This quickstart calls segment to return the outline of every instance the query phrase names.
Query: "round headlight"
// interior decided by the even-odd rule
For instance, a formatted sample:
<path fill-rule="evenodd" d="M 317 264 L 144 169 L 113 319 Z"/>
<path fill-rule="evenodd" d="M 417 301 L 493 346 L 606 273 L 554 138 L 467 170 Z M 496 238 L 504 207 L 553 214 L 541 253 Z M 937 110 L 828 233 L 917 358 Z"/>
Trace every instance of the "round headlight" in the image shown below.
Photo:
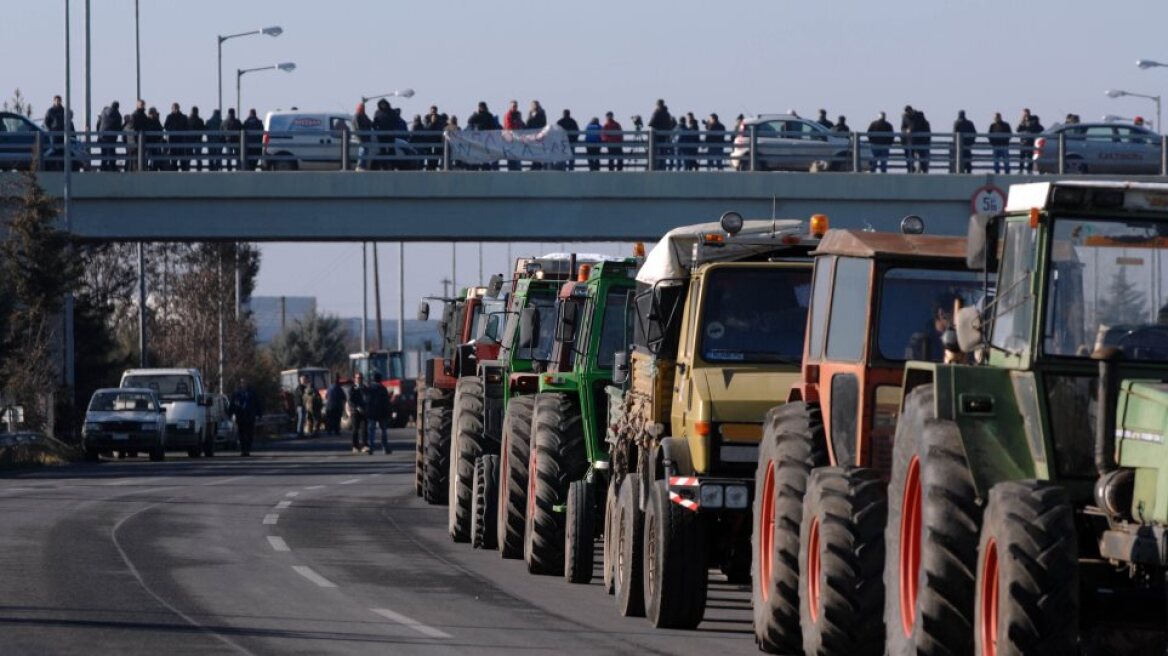
<path fill-rule="evenodd" d="M 917 215 L 907 215 L 902 220 L 900 224 L 900 228 L 903 234 L 910 235 L 919 235 L 924 233 L 925 229 L 925 224 L 922 218 Z"/>
<path fill-rule="evenodd" d="M 744 219 L 738 212 L 728 211 L 723 214 L 720 219 L 720 225 L 723 230 L 730 235 L 734 235 L 742 230 L 744 223 Z"/>

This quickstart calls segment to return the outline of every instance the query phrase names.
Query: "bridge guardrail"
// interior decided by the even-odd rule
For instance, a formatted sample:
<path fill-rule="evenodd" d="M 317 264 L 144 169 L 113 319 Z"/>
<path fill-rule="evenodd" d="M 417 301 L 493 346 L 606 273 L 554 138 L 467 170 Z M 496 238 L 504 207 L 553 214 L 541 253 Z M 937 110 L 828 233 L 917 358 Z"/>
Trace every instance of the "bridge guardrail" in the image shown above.
<path fill-rule="evenodd" d="M 539 170 L 740 171 L 793 170 L 918 172 L 934 174 L 1008 172 L 1076 173 L 1084 166 L 1076 151 L 1093 138 L 1078 135 L 918 133 L 842 133 L 828 138 L 803 132 L 757 134 L 752 126 L 744 132 L 657 133 L 651 130 L 621 131 L 621 142 L 589 142 L 587 131 L 568 132 L 572 157 L 568 162 L 553 164 L 501 160 L 491 164 L 470 165 L 458 160 L 440 131 L 367 132 L 322 130 L 211 132 L 71 132 L 73 169 L 88 171 L 346 170 Z M 0 133 L 0 169 L 64 170 L 63 133 Z M 1168 176 L 1168 137 L 1160 136 L 1157 143 L 1132 140 L 1148 172 Z"/>

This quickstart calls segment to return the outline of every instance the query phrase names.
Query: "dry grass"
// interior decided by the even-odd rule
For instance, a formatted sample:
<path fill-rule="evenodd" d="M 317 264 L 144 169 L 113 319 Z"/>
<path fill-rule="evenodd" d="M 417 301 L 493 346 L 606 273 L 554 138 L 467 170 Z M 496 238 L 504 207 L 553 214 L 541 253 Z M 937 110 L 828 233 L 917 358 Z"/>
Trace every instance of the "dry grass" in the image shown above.
<path fill-rule="evenodd" d="M 0 435 L 0 469 L 7 469 L 40 466 L 57 466 L 78 460 L 80 455 L 76 449 L 58 440 L 38 434 L 17 434 L 15 435 Z"/>

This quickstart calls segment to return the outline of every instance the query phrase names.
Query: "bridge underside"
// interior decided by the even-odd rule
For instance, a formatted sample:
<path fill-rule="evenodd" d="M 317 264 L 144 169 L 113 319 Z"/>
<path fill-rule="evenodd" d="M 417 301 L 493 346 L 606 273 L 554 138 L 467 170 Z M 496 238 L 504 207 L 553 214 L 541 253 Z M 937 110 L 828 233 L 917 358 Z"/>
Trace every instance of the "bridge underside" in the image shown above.
<path fill-rule="evenodd" d="M 734 210 L 749 218 L 768 218 L 774 213 L 781 218 L 805 218 L 814 213 L 827 213 L 833 226 L 895 230 L 903 216 L 913 213 L 924 217 L 930 233 L 964 233 L 973 192 L 989 183 L 1005 191 L 1011 183 L 1029 179 L 1022 176 L 966 175 L 881 175 L 830 173 L 684 173 L 680 172 L 568 173 L 550 171 L 523 173 L 490 172 L 88 173 L 72 175 L 71 217 L 74 233 L 86 240 L 164 241 L 213 240 L 254 241 L 613 241 L 654 239 L 676 225 L 717 219 L 725 211 Z M 63 174 L 42 172 L 39 179 L 51 195 L 62 196 Z M 0 174 L 0 186 L 13 183 L 14 174 Z"/>

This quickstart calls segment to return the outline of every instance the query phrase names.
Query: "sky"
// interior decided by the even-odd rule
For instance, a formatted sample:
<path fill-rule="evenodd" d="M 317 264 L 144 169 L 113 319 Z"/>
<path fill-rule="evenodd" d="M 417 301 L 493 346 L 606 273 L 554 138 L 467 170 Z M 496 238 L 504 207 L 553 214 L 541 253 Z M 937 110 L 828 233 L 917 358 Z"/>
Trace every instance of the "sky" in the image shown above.
<path fill-rule="evenodd" d="M 482 99 L 498 114 L 509 100 L 540 100 L 552 119 L 569 107 L 580 122 L 611 109 L 626 124 L 633 113 L 648 117 L 657 98 L 664 98 L 673 112 L 718 113 L 726 125 L 738 114 L 796 111 L 813 116 L 820 107 L 861 130 L 883 109 L 894 123 L 906 103 L 926 112 L 935 130 L 947 129 L 962 108 L 982 132 L 997 110 L 1012 124 L 1027 106 L 1049 126 L 1071 111 L 1093 121 L 1105 114 L 1155 116 L 1151 100 L 1105 97 L 1106 88 L 1158 96 L 1168 85 L 1168 69 L 1138 70 L 1137 58 L 1168 60 L 1161 30 L 1168 21 L 1168 3 L 1147 0 L 1105 5 L 1046 0 L 932 0 L 710 1 L 516 0 L 421 2 L 350 0 L 336 5 L 302 0 L 140 0 L 142 97 L 165 112 L 171 102 L 199 106 L 205 116 L 217 103 L 216 36 L 279 25 L 281 37 L 250 36 L 224 43 L 224 107 L 235 104 L 234 70 L 290 61 L 298 66 L 292 73 L 262 72 L 244 77 L 243 106 L 264 111 L 283 108 L 351 111 L 359 97 L 412 87 L 417 95 L 400 103 L 407 118 L 433 105 L 464 120 Z M 1 100 L 18 87 L 40 116 L 64 85 L 64 0 L 0 0 Z M 361 313 L 361 248 L 359 244 L 265 244 L 257 295 L 317 296 L 320 310 L 353 317 Z M 114 99 L 129 107 L 135 95 L 134 0 L 92 0 L 92 114 Z M 439 280 L 450 275 L 450 244 L 406 244 L 406 315 L 411 317 L 420 295 L 441 292 Z M 75 116 L 84 116 L 84 0 L 72 0 L 72 100 Z M 383 313 L 396 316 L 397 245 L 381 246 Z M 469 284 L 478 274 L 477 244 L 459 244 L 458 284 Z M 484 276 L 505 269 L 507 244 L 484 244 Z M 561 248 L 559 244 L 514 244 L 512 256 Z M 564 246 L 627 255 L 627 244 Z"/>

